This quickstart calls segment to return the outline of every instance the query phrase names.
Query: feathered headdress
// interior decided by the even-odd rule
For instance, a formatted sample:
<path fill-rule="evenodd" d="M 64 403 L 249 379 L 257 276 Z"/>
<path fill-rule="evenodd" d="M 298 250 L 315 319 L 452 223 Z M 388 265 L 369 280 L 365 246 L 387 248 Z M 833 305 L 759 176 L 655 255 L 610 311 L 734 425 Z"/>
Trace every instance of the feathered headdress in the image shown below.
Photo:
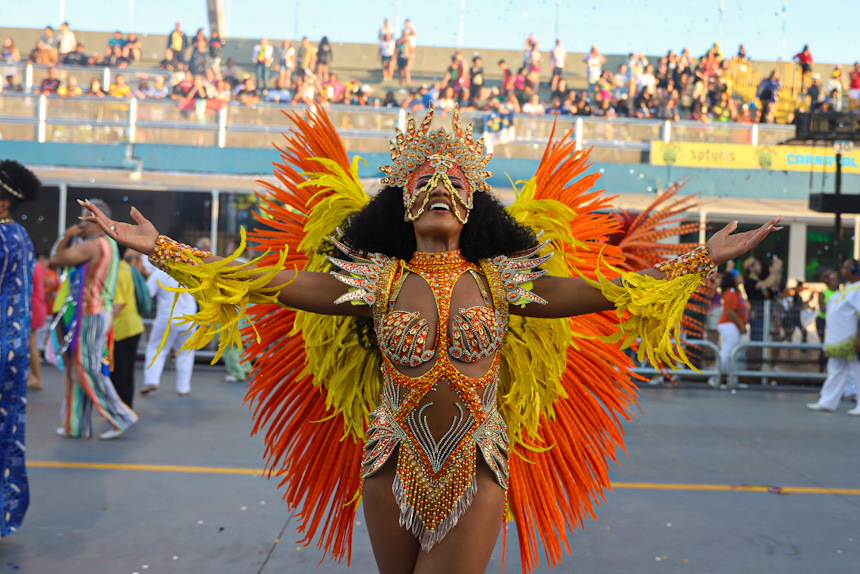
<path fill-rule="evenodd" d="M 429 161 L 434 171 L 446 172 L 455 165 L 459 167 L 468 182 L 470 190 L 466 198 L 460 198 L 467 210 L 472 208 L 472 193 L 489 190 L 490 186 L 485 180 L 494 174 L 484 170 L 492 154 L 483 155 L 484 144 L 483 139 L 474 141 L 471 123 L 464 129 L 460 122 L 458 107 L 452 110 L 452 133 L 442 128 L 430 132 L 430 127 L 434 114 L 434 108 L 431 102 L 425 118 L 417 129 L 414 117 L 409 113 L 406 133 L 397 128 L 395 140 L 390 143 L 390 152 L 393 165 L 383 166 L 379 169 L 386 174 L 381 183 L 402 188 L 404 192 L 404 205 L 408 207 L 413 203 L 417 192 L 415 188 L 410 186 L 410 179 L 414 171 Z"/>

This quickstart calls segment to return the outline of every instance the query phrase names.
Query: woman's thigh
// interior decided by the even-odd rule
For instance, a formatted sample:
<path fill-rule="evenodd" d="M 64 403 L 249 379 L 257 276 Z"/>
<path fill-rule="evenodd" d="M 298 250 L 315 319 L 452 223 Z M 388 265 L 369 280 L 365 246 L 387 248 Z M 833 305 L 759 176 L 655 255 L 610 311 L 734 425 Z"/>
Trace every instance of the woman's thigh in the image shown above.
<path fill-rule="evenodd" d="M 365 480 L 362 495 L 365 519 L 374 555 L 380 574 L 412 574 L 421 547 L 414 535 L 399 524 L 400 509 L 391 490 L 396 470 L 397 451 L 395 451 L 386 463 L 372 476 Z"/>
<path fill-rule="evenodd" d="M 396 469 L 396 452 L 379 471 L 364 482 L 363 499 L 365 519 L 377 564 L 381 574 L 422 574 L 443 572 L 447 574 L 479 574 L 484 572 L 492 554 L 503 522 L 504 506 L 504 492 L 483 460 L 479 456 L 477 474 L 478 487 L 472 503 L 452 530 L 428 552 L 421 551 L 420 546 L 414 535 L 399 524 L 400 511 L 391 489 Z"/>

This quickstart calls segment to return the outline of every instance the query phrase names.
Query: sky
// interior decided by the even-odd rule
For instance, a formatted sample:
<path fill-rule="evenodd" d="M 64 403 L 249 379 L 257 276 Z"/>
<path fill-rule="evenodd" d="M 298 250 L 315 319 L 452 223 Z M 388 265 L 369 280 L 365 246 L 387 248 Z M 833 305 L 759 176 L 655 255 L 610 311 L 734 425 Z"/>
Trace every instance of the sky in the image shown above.
<path fill-rule="evenodd" d="M 545 49 L 549 49 L 558 35 L 570 52 L 585 52 L 595 43 L 601 52 L 612 54 L 640 51 L 653 56 L 688 47 L 693 55 L 702 54 L 717 39 L 726 55 L 735 53 L 739 44 L 744 43 L 750 58 L 765 60 L 789 59 L 808 43 L 816 63 L 850 63 L 860 59 L 860 43 L 853 39 L 860 10 L 859 0 L 755 0 L 751 1 L 719 0 L 521 0 L 316 0 L 223 0 L 226 21 L 223 37 L 297 38 L 306 35 L 315 41 L 326 34 L 334 42 L 375 42 L 378 28 L 386 16 L 394 22 L 410 17 L 417 31 L 419 45 L 429 45 L 474 48 L 520 49 L 527 35 L 534 33 Z M 0 26 L 39 27 L 58 24 L 62 9 L 73 30 L 124 31 L 167 34 L 178 20 L 188 32 L 202 26 L 208 31 L 206 0 L 1 0 L 0 5 Z"/>

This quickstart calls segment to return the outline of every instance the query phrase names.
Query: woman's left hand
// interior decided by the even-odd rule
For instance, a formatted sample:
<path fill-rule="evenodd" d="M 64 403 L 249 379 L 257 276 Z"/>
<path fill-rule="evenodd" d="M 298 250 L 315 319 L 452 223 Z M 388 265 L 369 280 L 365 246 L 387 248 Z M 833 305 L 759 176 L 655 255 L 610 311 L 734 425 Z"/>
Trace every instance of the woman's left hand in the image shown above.
<path fill-rule="evenodd" d="M 756 229 L 742 233 L 732 234 L 737 228 L 737 221 L 731 222 L 711 237 L 706 245 L 711 257 L 716 264 L 720 265 L 741 255 L 752 249 L 771 233 L 783 229 L 779 224 L 785 217 L 781 216 L 773 219 Z"/>

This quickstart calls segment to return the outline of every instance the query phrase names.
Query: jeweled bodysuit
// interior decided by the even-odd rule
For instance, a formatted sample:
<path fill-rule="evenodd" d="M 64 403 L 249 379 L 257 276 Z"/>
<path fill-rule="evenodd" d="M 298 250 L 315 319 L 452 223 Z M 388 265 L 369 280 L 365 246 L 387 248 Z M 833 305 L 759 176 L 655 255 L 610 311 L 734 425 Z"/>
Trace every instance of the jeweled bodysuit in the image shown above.
<path fill-rule="evenodd" d="M 477 448 L 503 488 L 507 488 L 507 438 L 505 425 L 495 405 L 500 349 L 508 321 L 505 302 L 498 309 L 482 271 L 457 253 L 417 253 L 407 265 L 402 263 L 394 270 L 387 295 L 374 304 L 374 322 L 383 357 L 384 390 L 380 406 L 374 411 L 367 434 L 364 464 L 364 478 L 376 472 L 399 446 L 394 492 L 401 509 L 401 523 L 416 535 L 426 551 L 443 538 L 471 503 L 476 487 Z M 408 307 L 432 294 L 437 317 L 424 316 Z M 490 363 L 481 377 L 469 376 L 464 370 L 473 372 Z M 452 313 L 455 301 L 465 303 Z M 404 290 L 410 291 L 410 297 L 399 297 Z"/>

